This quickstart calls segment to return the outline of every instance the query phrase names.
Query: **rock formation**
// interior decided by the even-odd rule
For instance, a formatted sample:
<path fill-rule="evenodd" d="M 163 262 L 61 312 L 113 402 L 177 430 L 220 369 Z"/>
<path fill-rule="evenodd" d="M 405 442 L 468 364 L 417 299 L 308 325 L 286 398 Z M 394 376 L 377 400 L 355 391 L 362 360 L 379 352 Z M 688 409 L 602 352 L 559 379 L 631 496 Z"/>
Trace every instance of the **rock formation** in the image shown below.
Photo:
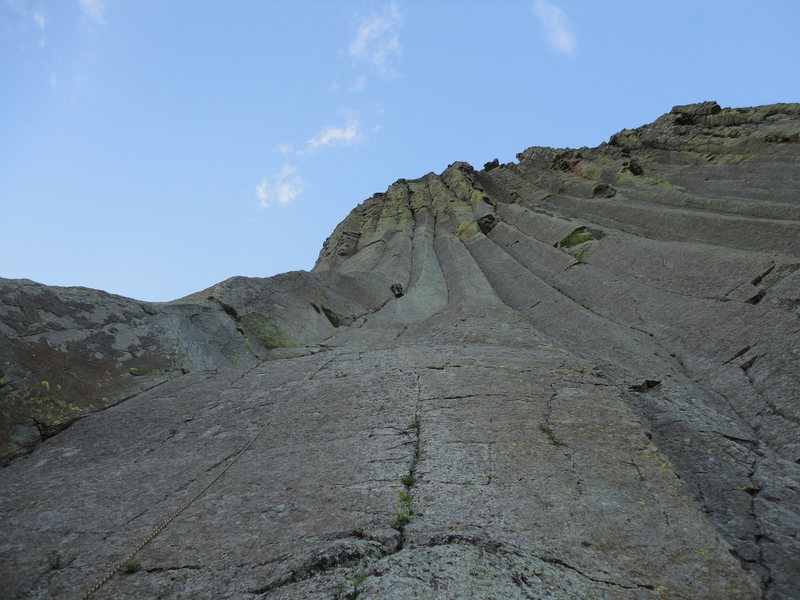
<path fill-rule="evenodd" d="M 440 174 L 399 181 L 355 208 L 325 243 L 314 270 L 261 279 L 236 277 L 173 303 L 146 303 L 81 288 L 53 288 L 22 280 L 0 280 L 0 439 L 5 465 L 0 471 L 0 594 L 3 598 L 428 599 L 800 599 L 800 216 L 800 104 L 729 109 L 707 102 L 677 107 L 648 126 L 619 132 L 595 149 L 528 148 L 511 164 L 487 163 L 481 172 L 457 161 Z M 406 283 L 407 294 L 396 300 L 388 290 L 395 280 Z"/>

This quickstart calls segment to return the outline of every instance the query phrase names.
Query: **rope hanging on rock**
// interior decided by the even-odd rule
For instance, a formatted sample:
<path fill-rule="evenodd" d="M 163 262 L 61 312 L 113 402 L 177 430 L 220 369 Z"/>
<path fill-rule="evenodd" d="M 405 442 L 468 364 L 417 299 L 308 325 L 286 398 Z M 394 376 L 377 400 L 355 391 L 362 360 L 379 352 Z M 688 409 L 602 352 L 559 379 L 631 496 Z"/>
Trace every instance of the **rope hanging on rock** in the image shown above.
<path fill-rule="evenodd" d="M 213 485 L 217 481 L 222 477 L 225 473 L 244 453 L 258 438 L 261 434 L 270 424 L 269 422 L 263 426 L 237 454 L 229 464 L 190 499 L 186 502 L 163 523 L 159 526 L 136 548 L 120 561 L 99 581 L 81 597 L 81 600 L 85 600 L 89 598 L 94 594 L 105 584 L 127 563 L 148 544 L 176 518 Z"/>

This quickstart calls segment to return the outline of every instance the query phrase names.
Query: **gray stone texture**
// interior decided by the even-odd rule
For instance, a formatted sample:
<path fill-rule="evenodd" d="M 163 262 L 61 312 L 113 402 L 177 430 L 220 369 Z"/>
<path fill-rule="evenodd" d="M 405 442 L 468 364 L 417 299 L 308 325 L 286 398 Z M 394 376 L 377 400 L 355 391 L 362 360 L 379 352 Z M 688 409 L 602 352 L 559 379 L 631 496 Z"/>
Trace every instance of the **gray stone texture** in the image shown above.
<path fill-rule="evenodd" d="M 580 150 L 528 148 L 511 164 L 488 163 L 481 172 L 462 162 L 416 180 L 400 180 L 354 209 L 325 242 L 314 270 L 261 279 L 237 277 L 171 303 L 146 303 L 81 288 L 53 288 L 22 280 L 0 280 L 0 440 L 6 465 L 0 471 L 0 596 L 15 599 L 80 598 L 183 506 L 183 510 L 92 598 L 337 599 L 800 599 L 800 195 L 800 104 L 730 109 L 708 102 L 673 109 L 652 124 L 616 133 L 608 144 Z M 388 289 L 396 280 L 406 284 L 407 295 L 395 300 Z"/>

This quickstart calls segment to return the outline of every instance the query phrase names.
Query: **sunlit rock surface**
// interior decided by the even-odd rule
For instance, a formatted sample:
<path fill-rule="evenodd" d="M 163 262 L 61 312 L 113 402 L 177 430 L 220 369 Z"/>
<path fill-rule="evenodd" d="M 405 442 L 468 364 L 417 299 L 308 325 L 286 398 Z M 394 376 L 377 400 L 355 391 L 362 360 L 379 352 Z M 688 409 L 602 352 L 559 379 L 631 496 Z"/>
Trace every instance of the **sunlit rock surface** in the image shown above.
<path fill-rule="evenodd" d="M 159 529 L 157 534 L 91 598 L 570 599 L 800 599 L 800 173 L 800 104 L 725 110 L 710 102 L 675 108 L 650 125 L 620 132 L 596 149 L 529 148 L 512 164 L 487 163 L 482 171 L 457 162 L 441 174 L 399 181 L 354 209 L 325 243 L 315 269 L 266 279 L 234 278 L 172 303 L 146 303 L 79 288 L 52 288 L 26 281 L 0 280 L 0 439 L 6 466 L 0 470 L 0 597 L 80 599 Z M 393 282 L 404 282 L 408 294 L 396 300 L 388 289 Z"/>

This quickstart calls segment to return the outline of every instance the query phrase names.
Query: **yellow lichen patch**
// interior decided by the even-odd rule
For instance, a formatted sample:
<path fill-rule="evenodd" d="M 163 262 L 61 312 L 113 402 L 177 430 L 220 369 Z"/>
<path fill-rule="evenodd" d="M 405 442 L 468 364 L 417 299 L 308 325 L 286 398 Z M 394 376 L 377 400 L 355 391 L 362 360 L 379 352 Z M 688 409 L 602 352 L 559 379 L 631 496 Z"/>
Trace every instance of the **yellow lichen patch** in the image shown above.
<path fill-rule="evenodd" d="M 473 221 L 464 221 L 458 225 L 456 230 L 456 234 L 462 241 L 466 241 L 471 239 L 475 237 L 478 233 L 478 227 L 477 222 Z"/>

